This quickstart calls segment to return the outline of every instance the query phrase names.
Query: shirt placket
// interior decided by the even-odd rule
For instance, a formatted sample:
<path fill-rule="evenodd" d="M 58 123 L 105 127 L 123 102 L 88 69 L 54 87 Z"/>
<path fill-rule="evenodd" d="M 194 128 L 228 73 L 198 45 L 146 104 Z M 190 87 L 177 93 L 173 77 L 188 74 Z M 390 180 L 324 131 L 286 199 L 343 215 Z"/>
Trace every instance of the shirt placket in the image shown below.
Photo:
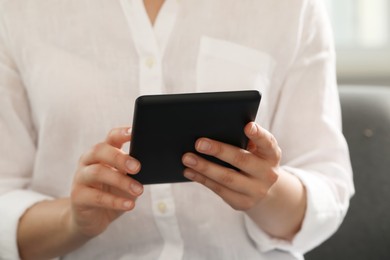
<path fill-rule="evenodd" d="M 158 228 L 164 240 L 164 244 L 163 249 L 160 255 L 159 259 L 164 260 L 177 260 L 182 259 L 183 253 L 183 243 L 175 211 L 175 206 L 172 188 L 172 184 L 159 184 L 157 185 L 151 185 L 150 190 L 151 190 L 152 208 L 153 214 Z"/>
<path fill-rule="evenodd" d="M 121 0 L 122 7 L 127 19 L 138 56 L 139 60 L 139 90 L 141 95 L 152 94 L 160 94 L 164 92 L 164 87 L 162 73 L 162 62 L 161 64 L 162 53 L 159 47 L 155 34 L 145 10 L 142 0 Z"/>
<path fill-rule="evenodd" d="M 171 32 L 173 28 L 177 10 L 178 0 L 166 0 L 162 8 L 156 21 L 155 27 L 153 28 L 147 15 L 142 0 L 120 0 L 124 12 L 135 44 L 139 59 L 139 89 L 140 95 L 156 94 L 165 93 L 162 70 L 162 58 Z M 159 184 L 150 186 L 152 210 L 156 225 L 164 241 L 164 244 L 159 259 L 163 260 L 167 259 L 171 260 L 182 259 L 183 253 L 183 243 L 179 227 L 176 213 L 173 193 L 171 184 Z M 155 173 L 159 175 L 164 173 Z"/>

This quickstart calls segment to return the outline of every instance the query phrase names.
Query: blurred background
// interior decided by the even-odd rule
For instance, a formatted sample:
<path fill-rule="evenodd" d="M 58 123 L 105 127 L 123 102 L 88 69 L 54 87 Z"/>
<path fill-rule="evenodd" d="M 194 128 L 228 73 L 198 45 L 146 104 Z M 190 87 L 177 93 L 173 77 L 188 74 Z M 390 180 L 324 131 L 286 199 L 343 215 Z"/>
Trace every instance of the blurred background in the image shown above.
<path fill-rule="evenodd" d="M 385 85 L 390 86 L 390 0 L 324 0 L 327 6 L 333 27 L 336 44 L 337 58 L 337 71 L 339 84 Z"/>

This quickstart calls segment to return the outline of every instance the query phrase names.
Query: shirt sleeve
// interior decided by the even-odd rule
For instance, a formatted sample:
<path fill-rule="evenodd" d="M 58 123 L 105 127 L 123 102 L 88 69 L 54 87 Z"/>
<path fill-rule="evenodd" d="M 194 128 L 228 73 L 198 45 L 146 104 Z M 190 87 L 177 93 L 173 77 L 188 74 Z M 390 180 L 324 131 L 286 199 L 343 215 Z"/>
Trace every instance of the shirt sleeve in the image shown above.
<path fill-rule="evenodd" d="M 36 149 L 35 140 L 35 134 L 30 114 L 29 105 L 26 92 L 16 66 L 11 57 L 7 44 L 6 37 L 7 33 L 0 5 L 0 145 L 0 214 L 1 218 L 0 225 L 0 259 L 19 259 L 16 234 L 19 219 L 25 211 L 35 203 L 42 200 L 49 199 L 47 196 L 28 190 L 33 168 Z"/>
<path fill-rule="evenodd" d="M 336 231 L 346 214 L 349 205 L 349 201 L 354 192 L 352 173 L 347 145 L 341 130 L 341 114 L 335 74 L 335 58 L 332 33 L 326 15 L 325 8 L 319 0 L 306 1 L 300 20 L 299 36 L 297 43 L 296 53 L 280 87 L 279 97 L 271 123 L 270 130 L 274 135 L 283 151 L 282 166 L 286 171 L 298 177 L 305 187 L 307 195 L 307 203 L 305 216 L 301 228 L 292 241 L 285 241 L 272 238 L 258 228 L 249 217 L 245 216 L 245 224 L 249 234 L 261 252 L 277 249 L 288 251 L 292 253 L 303 254 L 317 246 L 328 238 Z"/>

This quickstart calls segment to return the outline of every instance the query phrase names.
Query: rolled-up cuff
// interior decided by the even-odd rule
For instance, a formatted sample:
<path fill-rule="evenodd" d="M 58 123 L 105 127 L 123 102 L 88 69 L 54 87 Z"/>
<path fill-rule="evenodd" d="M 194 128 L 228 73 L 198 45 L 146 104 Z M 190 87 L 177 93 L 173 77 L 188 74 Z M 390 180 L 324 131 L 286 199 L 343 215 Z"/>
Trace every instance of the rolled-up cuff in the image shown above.
<path fill-rule="evenodd" d="M 342 220 L 343 216 L 343 211 L 345 211 L 340 203 L 337 203 L 335 194 L 325 180 L 316 174 L 298 169 L 289 167 L 282 167 L 288 172 L 298 177 L 306 188 L 307 198 L 307 205 L 304 219 L 300 230 L 295 236 L 292 241 L 288 241 L 274 238 L 270 236 L 259 228 L 249 217 L 245 215 L 245 224 L 249 235 L 261 252 L 265 252 L 277 249 L 289 252 L 296 256 L 302 255 L 317 246 L 329 237 L 336 231 Z"/>
<path fill-rule="evenodd" d="M 30 207 L 38 202 L 45 200 L 51 200 L 52 198 L 48 196 L 32 191 L 28 190 L 15 190 L 0 196 L 0 214 L 1 218 L 0 223 L 0 259 L 13 260 L 20 259 L 17 243 L 17 233 L 18 223 L 20 218 L 24 213 Z"/>

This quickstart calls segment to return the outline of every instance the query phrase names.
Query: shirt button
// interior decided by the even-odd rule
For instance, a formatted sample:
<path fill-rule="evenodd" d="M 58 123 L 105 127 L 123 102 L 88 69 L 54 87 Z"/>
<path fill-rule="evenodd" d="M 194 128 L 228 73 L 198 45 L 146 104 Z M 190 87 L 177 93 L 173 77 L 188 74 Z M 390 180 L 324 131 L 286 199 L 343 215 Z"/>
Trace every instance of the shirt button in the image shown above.
<path fill-rule="evenodd" d="M 165 202 L 162 201 L 157 204 L 158 211 L 162 214 L 166 213 L 167 209 L 167 206 Z"/>
<path fill-rule="evenodd" d="M 145 64 L 149 69 L 153 68 L 156 62 L 155 61 L 154 57 L 148 57 L 147 59 L 146 57 Z"/>

